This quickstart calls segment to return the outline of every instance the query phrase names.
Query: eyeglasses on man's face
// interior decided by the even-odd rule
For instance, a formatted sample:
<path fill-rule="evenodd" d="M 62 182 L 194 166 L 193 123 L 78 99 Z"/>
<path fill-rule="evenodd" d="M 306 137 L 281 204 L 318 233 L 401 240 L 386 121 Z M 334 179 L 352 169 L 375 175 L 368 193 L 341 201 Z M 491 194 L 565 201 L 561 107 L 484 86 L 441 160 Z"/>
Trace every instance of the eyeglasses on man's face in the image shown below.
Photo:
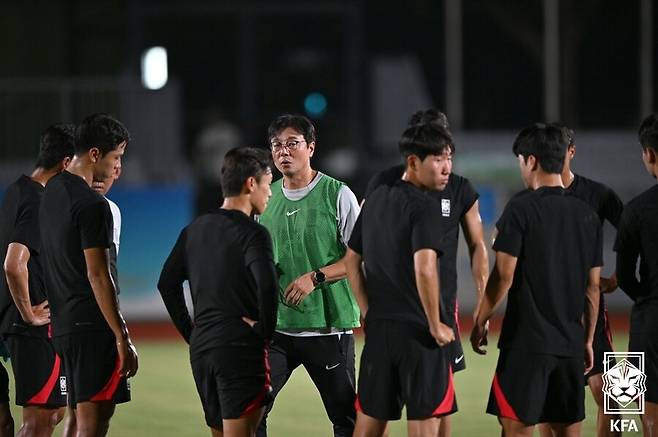
<path fill-rule="evenodd" d="M 281 152 L 285 147 L 289 151 L 297 150 L 301 144 L 307 142 L 303 139 L 288 139 L 284 141 L 273 140 L 270 145 L 272 151 L 276 153 Z"/>

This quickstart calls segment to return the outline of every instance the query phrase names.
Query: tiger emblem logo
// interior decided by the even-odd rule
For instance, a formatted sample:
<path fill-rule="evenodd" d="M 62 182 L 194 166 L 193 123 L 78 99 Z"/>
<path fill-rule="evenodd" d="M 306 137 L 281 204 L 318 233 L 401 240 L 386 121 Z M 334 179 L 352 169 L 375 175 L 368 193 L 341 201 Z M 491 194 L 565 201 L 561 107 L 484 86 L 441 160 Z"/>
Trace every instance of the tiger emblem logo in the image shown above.
<path fill-rule="evenodd" d="M 603 374 L 603 392 L 612 400 L 613 400 L 623 408 L 625 408 L 646 392 L 646 375 L 638 368 L 626 359 L 622 359 Z"/>

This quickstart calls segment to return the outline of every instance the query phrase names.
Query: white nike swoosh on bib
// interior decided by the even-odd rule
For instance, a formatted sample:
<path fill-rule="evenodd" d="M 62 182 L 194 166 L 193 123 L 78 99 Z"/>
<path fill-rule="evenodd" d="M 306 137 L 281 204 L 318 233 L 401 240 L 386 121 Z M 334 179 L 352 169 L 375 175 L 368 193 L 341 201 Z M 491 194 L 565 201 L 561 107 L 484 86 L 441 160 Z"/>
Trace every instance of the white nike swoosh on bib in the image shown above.
<path fill-rule="evenodd" d="M 288 216 L 291 216 L 299 211 L 299 209 L 289 212 L 286 212 L 287 217 Z"/>
<path fill-rule="evenodd" d="M 339 363 L 336 364 L 332 366 L 326 365 L 325 368 L 327 370 L 331 370 L 339 366 L 341 364 Z"/>

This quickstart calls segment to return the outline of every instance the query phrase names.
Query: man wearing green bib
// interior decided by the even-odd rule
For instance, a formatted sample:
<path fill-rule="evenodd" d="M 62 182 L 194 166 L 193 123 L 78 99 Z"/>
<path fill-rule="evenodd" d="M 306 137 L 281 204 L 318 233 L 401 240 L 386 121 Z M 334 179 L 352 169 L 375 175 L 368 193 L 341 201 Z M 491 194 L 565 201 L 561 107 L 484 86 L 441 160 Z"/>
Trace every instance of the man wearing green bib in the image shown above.
<path fill-rule="evenodd" d="M 359 209 L 356 196 L 345 184 L 312 168 L 310 161 L 315 151 L 316 131 L 312 123 L 305 117 L 297 115 L 283 115 L 273 120 L 268 129 L 268 137 L 275 165 L 284 177 L 272 184 L 272 197 L 260 221 L 270 232 L 273 242 L 274 259 L 279 273 L 280 304 L 278 308 L 277 325 L 270 351 L 270 359 L 273 395 L 276 395 L 299 365 L 304 366 L 319 392 L 336 436 L 352 436 L 355 420 L 355 356 L 352 329 L 359 326 L 359 310 L 347 281 L 345 267 L 342 261 Z M 256 433 L 260 437 L 267 436 L 266 417 Z"/>

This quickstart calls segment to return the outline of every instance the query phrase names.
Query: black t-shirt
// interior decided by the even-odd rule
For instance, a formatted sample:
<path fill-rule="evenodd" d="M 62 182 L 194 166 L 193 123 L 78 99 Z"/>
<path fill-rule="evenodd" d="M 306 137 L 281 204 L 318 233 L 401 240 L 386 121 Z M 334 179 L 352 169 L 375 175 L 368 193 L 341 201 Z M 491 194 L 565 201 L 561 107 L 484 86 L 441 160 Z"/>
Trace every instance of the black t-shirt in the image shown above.
<path fill-rule="evenodd" d="M 443 232 L 440 225 L 441 209 L 438 202 L 428 202 L 425 192 L 405 181 L 399 180 L 392 185 L 381 185 L 372 192 L 365 203 L 354 228 L 349 244 L 351 249 L 362 255 L 364 261 L 369 305 L 366 321 L 384 319 L 406 321 L 428 329 L 428 322 L 422 306 L 416 285 L 413 257 L 414 253 L 422 249 L 434 249 L 440 257 L 444 252 Z M 441 321 L 446 320 L 445 308 L 441 308 Z"/>
<path fill-rule="evenodd" d="M 500 349 L 520 349 L 530 352 L 576 357 L 582 356 L 585 337 L 582 318 L 590 268 L 602 266 L 602 232 L 599 218 L 590 206 L 579 199 L 566 195 L 565 189 L 558 187 L 543 187 L 515 198 L 509 202 L 497 224 L 498 234 L 493 249 L 518 258 L 512 285 L 509 291 L 507 306 L 499 343 Z"/>
<path fill-rule="evenodd" d="M 617 254 L 617 272 L 620 287 L 635 300 L 631 316 L 631 332 L 651 332 L 655 333 L 658 327 L 658 186 L 657 184 L 629 202 L 624 209 L 619 226 L 615 247 Z M 636 276 L 636 269 L 638 256 L 640 258 L 639 269 L 639 282 Z"/>
<path fill-rule="evenodd" d="M 28 283 L 31 305 L 37 305 L 43 302 L 46 298 L 40 252 L 40 240 L 38 215 L 43 189 L 42 185 L 24 175 L 8 187 L 4 200 L 0 209 L 0 263 L 4 263 L 9 243 L 19 243 L 29 248 L 30 256 L 28 263 Z M 0 334 L 13 333 L 41 337 L 47 337 L 48 326 L 35 327 L 26 325 L 14 303 L 3 271 L 0 277 Z"/>
<path fill-rule="evenodd" d="M 215 212 L 200 216 L 182 231 L 171 253 L 165 263 L 159 280 L 158 287 L 169 312 L 176 326 L 190 344 L 190 354 L 195 355 L 213 348 L 237 342 L 258 341 L 262 344 L 262 340 L 240 317 L 245 316 L 271 327 L 272 332 L 275 325 L 278 291 L 274 267 L 271 238 L 266 228 L 252 220 L 240 211 L 221 209 Z M 265 296 L 259 296 L 258 285 L 250 267 L 258 262 L 265 262 L 271 266 L 271 282 Z M 194 306 L 194 322 L 190 319 L 183 297 L 183 283 L 188 280 Z"/>
<path fill-rule="evenodd" d="M 456 325 L 457 279 L 457 255 L 460 229 L 459 225 L 466 214 L 480 197 L 468 179 L 452 172 L 445 190 L 439 191 L 430 190 L 424 193 L 439 202 L 441 210 L 441 215 L 439 219 L 440 228 L 444 234 L 444 253 L 441 257 L 439 265 L 440 271 L 440 293 L 441 299 L 440 306 L 444 308 L 446 318 L 441 320 L 455 329 Z M 373 176 L 369 182 L 366 190 L 365 199 L 378 187 L 382 185 L 391 186 L 402 177 L 405 170 L 404 165 L 399 165 L 380 172 Z"/>
<path fill-rule="evenodd" d="M 39 215 L 46 287 L 50 307 L 54 337 L 80 331 L 109 330 L 109 326 L 105 320 L 97 303 L 87 276 L 87 269 L 84 253 L 84 249 L 97 248 L 109 249 L 112 242 L 112 215 L 108 204 L 102 196 L 96 192 L 80 177 L 69 172 L 65 171 L 49 180 L 45 189 Z"/>

